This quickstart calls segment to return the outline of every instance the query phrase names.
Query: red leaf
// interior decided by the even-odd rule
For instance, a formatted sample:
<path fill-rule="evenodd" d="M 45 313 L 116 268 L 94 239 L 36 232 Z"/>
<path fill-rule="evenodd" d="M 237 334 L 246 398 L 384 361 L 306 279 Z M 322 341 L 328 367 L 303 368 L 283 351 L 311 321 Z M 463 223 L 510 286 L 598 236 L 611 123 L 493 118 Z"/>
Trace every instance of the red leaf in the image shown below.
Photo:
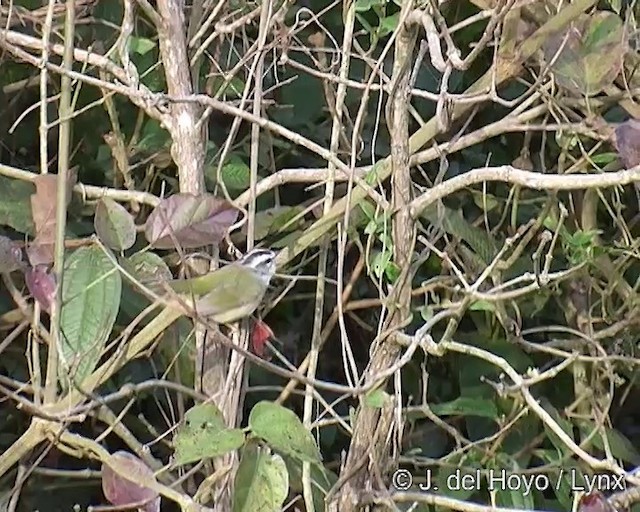
<path fill-rule="evenodd" d="M 600 491 L 594 491 L 590 493 L 582 496 L 578 508 L 578 512 L 617 512 L 615 508 L 608 501 Z"/>
<path fill-rule="evenodd" d="M 174 248 L 177 242 L 183 248 L 194 248 L 218 243 L 224 238 L 229 228 L 237 221 L 239 210 L 225 200 L 206 194 L 198 196 L 192 194 L 180 193 L 163 200 L 148 217 L 145 228 L 145 235 L 147 239 L 155 248 L 168 249 Z"/>
<path fill-rule="evenodd" d="M 265 347 L 268 340 L 274 337 L 274 334 L 270 327 L 263 320 L 258 320 L 254 325 L 251 336 L 251 345 L 254 353 L 260 357 L 265 359 Z"/>
<path fill-rule="evenodd" d="M 54 274 L 49 272 L 45 265 L 38 265 L 28 269 L 25 273 L 25 281 L 28 289 L 33 297 L 40 305 L 43 310 L 50 314 L 51 305 L 55 299 L 56 285 L 56 280 Z"/>
<path fill-rule="evenodd" d="M 108 501 L 116 507 L 144 503 L 140 508 L 146 512 L 159 512 L 161 499 L 157 492 L 142 486 L 126 478 L 107 464 L 103 463 L 102 468 L 102 484 L 103 492 Z M 129 475 L 155 479 L 152 471 L 141 459 L 130 453 L 123 451 L 117 451 L 111 457 L 118 465 L 119 470 L 125 468 Z"/>

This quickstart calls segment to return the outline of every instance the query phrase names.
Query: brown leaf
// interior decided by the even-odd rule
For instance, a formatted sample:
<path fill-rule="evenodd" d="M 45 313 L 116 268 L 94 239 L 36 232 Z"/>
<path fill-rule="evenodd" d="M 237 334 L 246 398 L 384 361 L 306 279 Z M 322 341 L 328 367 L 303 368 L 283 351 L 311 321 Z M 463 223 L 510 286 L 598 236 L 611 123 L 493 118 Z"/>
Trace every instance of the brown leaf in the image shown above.
<path fill-rule="evenodd" d="M 177 242 L 182 248 L 192 248 L 219 243 L 227 233 L 229 228 L 235 223 L 238 217 L 239 210 L 227 201 L 208 194 L 197 196 L 192 194 L 180 193 L 165 199 L 157 206 L 147 219 L 145 230 L 146 239 L 156 248 L 165 249 L 174 248 Z"/>
<path fill-rule="evenodd" d="M 623 23 L 620 17 L 611 12 L 600 11 L 594 14 L 584 14 L 578 17 L 567 30 L 556 33 L 547 38 L 543 44 L 545 60 L 550 67 L 559 85 L 569 91 L 580 95 L 593 96 L 615 80 L 622 68 L 624 56 L 628 47 Z"/>
<path fill-rule="evenodd" d="M 38 176 L 33 180 L 37 190 L 31 197 L 31 204 L 32 216 L 35 227 L 36 235 L 34 240 L 27 248 L 27 254 L 32 265 L 48 264 L 52 262 L 54 257 L 53 251 L 55 239 L 56 223 L 56 205 L 58 176 L 53 174 L 44 174 Z M 71 199 L 72 190 L 77 180 L 77 173 L 74 169 L 68 172 L 67 189 L 67 207 Z"/>
<path fill-rule="evenodd" d="M 640 165 L 640 121 L 635 119 L 631 119 L 619 125 L 615 131 L 615 145 L 620 159 L 623 165 L 628 169 Z"/>
<path fill-rule="evenodd" d="M 22 252 L 20 248 L 17 244 L 7 237 L 0 235 L 0 274 L 12 272 L 16 270 L 24 269 L 25 265 L 22 258 L 23 258 Z"/>
<path fill-rule="evenodd" d="M 136 477 L 155 480 L 153 473 L 149 467 L 138 457 L 125 451 L 117 451 L 111 457 L 112 461 L 116 463 L 119 471 L 117 473 L 110 465 L 102 463 L 102 485 L 104 494 L 108 501 L 116 507 L 135 504 L 143 504 L 139 508 L 147 512 L 159 512 L 161 499 L 156 491 L 140 485 L 126 478 L 121 470 L 126 470 L 126 474 Z"/>

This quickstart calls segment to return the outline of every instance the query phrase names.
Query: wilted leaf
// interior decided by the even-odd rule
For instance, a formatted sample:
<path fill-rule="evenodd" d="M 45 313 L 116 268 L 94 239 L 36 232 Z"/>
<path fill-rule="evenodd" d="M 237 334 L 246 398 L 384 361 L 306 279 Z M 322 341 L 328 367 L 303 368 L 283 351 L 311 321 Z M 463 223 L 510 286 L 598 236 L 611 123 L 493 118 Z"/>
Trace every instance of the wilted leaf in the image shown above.
<path fill-rule="evenodd" d="M 41 308 L 49 314 L 51 310 L 51 305 L 55 299 L 56 285 L 56 280 L 54 274 L 49 272 L 46 266 L 42 265 L 28 268 L 25 272 L 25 281 L 29 291 L 35 300 L 39 303 Z"/>
<path fill-rule="evenodd" d="M 7 273 L 26 268 L 22 258 L 22 250 L 17 244 L 7 237 L 0 235 L 0 274 Z"/>
<path fill-rule="evenodd" d="M 164 200 L 156 207 L 147 220 L 145 231 L 146 239 L 157 248 L 166 249 L 174 248 L 176 243 L 180 244 L 183 248 L 193 248 L 211 244 L 217 244 L 223 239 L 229 229 L 237 220 L 239 211 L 225 200 L 207 194 L 199 196 L 183 193 L 172 196 Z"/>
<path fill-rule="evenodd" d="M 120 204 L 109 198 L 103 198 L 97 203 L 94 221 L 94 225 L 97 235 L 105 245 L 114 250 L 121 251 L 128 249 L 135 243 L 136 237 L 136 230 L 134 220 L 130 213 Z"/>
<path fill-rule="evenodd" d="M 281 456 L 269 453 L 270 452 L 251 443 L 243 452 L 242 458 L 234 482 L 234 495 L 233 512 L 277 512 L 281 510 L 289 490 L 289 480 L 286 466 Z"/>
<path fill-rule="evenodd" d="M 634 119 L 631 119 L 619 125 L 615 131 L 615 144 L 621 163 L 628 169 L 640 165 L 640 121 Z"/>
<path fill-rule="evenodd" d="M 46 264 L 53 262 L 54 256 L 54 247 L 56 227 L 56 209 L 58 176 L 53 174 L 37 175 L 34 181 L 37 190 L 31 197 L 31 209 L 36 235 L 34 240 L 27 248 L 27 253 L 31 265 Z M 77 179 L 77 172 L 69 170 L 67 181 L 66 208 L 71 200 L 73 187 Z"/>
<path fill-rule="evenodd" d="M 128 479 L 127 476 L 140 482 L 151 481 L 155 483 L 156 479 L 152 471 L 141 459 L 130 453 L 123 451 L 119 451 L 111 455 L 108 462 L 102 464 L 102 486 L 105 497 L 113 506 L 120 507 L 135 504 L 140 504 L 139 508 L 146 512 L 160 512 L 161 499 L 157 492 L 145 486 Z"/>
<path fill-rule="evenodd" d="M 571 25 L 567 31 L 554 34 L 545 41 L 544 46 L 545 61 L 549 63 L 556 79 L 561 86 L 582 95 L 591 96 L 597 94 L 605 87 L 613 82 L 622 69 L 623 59 L 626 48 L 623 23 L 620 17 L 610 12 L 601 11 L 594 14 L 583 14 Z"/>
<path fill-rule="evenodd" d="M 180 465 L 198 461 L 219 456 L 237 449 L 244 443 L 244 433 L 239 429 L 229 428 L 225 425 L 223 415 L 214 404 L 202 404 L 193 407 L 185 415 L 184 423 L 177 432 L 174 441 L 176 463 Z"/>
<path fill-rule="evenodd" d="M 98 362 L 115 321 L 119 307 L 121 295 L 121 277 L 119 272 L 104 252 L 96 246 L 78 248 L 66 261 L 62 286 L 62 306 L 60 322 L 63 340 L 61 362 L 69 367 L 61 375 L 66 377 L 71 370 L 70 377 L 81 383 L 93 370 Z"/>
<path fill-rule="evenodd" d="M 255 405 L 251 411 L 249 419 L 249 426 L 254 435 L 263 439 L 273 448 L 301 460 L 317 464 L 323 459 L 312 435 L 304 426 L 295 413 L 273 402 L 261 401 Z"/>

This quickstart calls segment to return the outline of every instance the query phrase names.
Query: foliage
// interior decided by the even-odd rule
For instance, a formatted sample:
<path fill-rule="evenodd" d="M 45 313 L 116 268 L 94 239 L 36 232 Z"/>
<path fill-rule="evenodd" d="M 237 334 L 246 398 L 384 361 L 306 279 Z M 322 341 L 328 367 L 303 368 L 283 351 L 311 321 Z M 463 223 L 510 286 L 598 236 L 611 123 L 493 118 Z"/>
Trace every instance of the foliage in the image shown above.
<path fill-rule="evenodd" d="M 332 509 L 348 512 L 370 506 L 437 511 L 481 506 L 568 511 L 581 488 L 580 512 L 626 509 L 640 497 L 632 470 L 640 464 L 637 400 L 639 251 L 640 113 L 635 102 L 639 64 L 638 2 L 467 0 L 456 2 L 377 0 L 293 2 L 191 2 L 180 17 L 181 2 L 45 2 L 17 0 L 7 9 L 0 4 L 2 61 L 0 79 L 0 395 L 0 509 L 28 511 L 107 505 L 145 510 L 231 510 L 241 512 Z M 232 325 L 217 325 L 191 305 L 194 286 L 256 246 L 277 251 L 277 275 L 249 258 L 215 276 L 232 276 L 205 298 L 219 309 L 240 297 L 262 297 L 259 308 Z M 632 491 L 613 492 L 621 474 Z M 74 9 L 73 31 L 65 21 L 66 7 Z"/>

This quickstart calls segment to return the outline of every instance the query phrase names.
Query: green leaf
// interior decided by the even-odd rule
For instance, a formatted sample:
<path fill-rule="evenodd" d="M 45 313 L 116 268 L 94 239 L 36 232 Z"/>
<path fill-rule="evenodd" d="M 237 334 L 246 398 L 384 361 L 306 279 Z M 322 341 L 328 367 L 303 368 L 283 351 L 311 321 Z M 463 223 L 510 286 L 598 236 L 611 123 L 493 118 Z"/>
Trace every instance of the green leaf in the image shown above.
<path fill-rule="evenodd" d="M 399 21 L 399 12 L 390 16 L 385 17 L 380 20 L 380 24 L 378 28 L 378 37 L 382 38 L 394 32 L 398 25 Z"/>
<path fill-rule="evenodd" d="M 62 386 L 69 385 L 69 375 L 80 385 L 83 381 L 96 367 L 112 329 L 119 309 L 122 285 L 120 274 L 108 256 L 97 246 L 79 248 L 65 262 L 62 287 L 62 307 L 60 319 L 62 338 L 61 370 Z"/>
<path fill-rule="evenodd" d="M 254 235 L 256 240 L 261 240 L 270 235 L 274 235 L 281 231 L 284 233 L 292 231 L 302 223 L 302 219 L 299 219 L 294 222 L 290 222 L 302 212 L 302 208 L 295 206 L 278 206 L 257 212 L 255 218 L 255 231 Z"/>
<path fill-rule="evenodd" d="M 570 27 L 547 38 L 543 46 L 545 58 L 560 85 L 571 92 L 587 96 L 594 96 L 614 81 L 622 69 L 624 54 L 624 26 L 621 18 L 612 12 L 600 11 L 593 14 L 582 14 Z"/>
<path fill-rule="evenodd" d="M 640 455 L 629 439 L 615 429 L 604 427 L 605 436 L 613 457 L 623 460 L 637 466 L 640 462 Z M 590 420 L 583 420 L 579 422 L 580 429 L 585 437 L 591 434 L 597 428 L 596 423 Z M 594 446 L 601 450 L 605 449 L 604 437 L 597 431 L 592 439 Z"/>
<path fill-rule="evenodd" d="M 30 196 L 35 193 L 35 187 L 32 183 L 22 181 L 9 179 L 0 175 L 0 190 L 2 190 L 2 199 L 0 202 L 0 225 L 4 225 L 9 226 L 19 232 L 33 235 L 35 232 L 35 227 L 32 220 Z"/>
<path fill-rule="evenodd" d="M 150 39 L 144 38 L 134 37 L 130 37 L 129 42 L 129 47 L 130 51 L 136 53 L 140 55 L 144 55 L 156 47 L 156 43 Z"/>
<path fill-rule="evenodd" d="M 135 243 L 136 237 L 136 230 L 134 220 L 130 213 L 120 204 L 109 198 L 103 198 L 97 203 L 94 221 L 94 225 L 97 235 L 105 245 L 114 250 L 121 251 L 128 249 Z"/>
<path fill-rule="evenodd" d="M 565 433 L 575 442 L 572 423 L 566 419 L 562 418 L 556 408 L 551 405 L 547 400 L 542 400 L 541 403 L 542 407 L 549 413 Z M 566 445 L 545 423 L 544 425 L 545 431 L 549 439 L 559 452 L 565 456 L 569 456 L 573 453 Z"/>
<path fill-rule="evenodd" d="M 382 409 L 385 404 L 389 398 L 389 396 L 384 390 L 380 388 L 376 388 L 365 395 L 364 400 L 364 404 L 369 407 L 377 409 Z"/>
<path fill-rule="evenodd" d="M 310 465 L 310 475 L 312 494 L 315 510 L 319 512 L 326 509 L 325 498 L 328 493 L 333 487 L 339 478 L 332 472 L 320 465 Z M 289 475 L 291 491 L 298 493 L 303 493 L 302 474 L 302 462 L 291 457 L 283 456 Z"/>
<path fill-rule="evenodd" d="M 386 271 L 387 267 L 391 264 L 392 255 L 392 251 L 389 249 L 385 251 L 374 251 L 374 256 L 371 262 L 371 266 L 374 274 L 376 278 L 380 279 Z"/>
<path fill-rule="evenodd" d="M 252 443 L 244 449 L 234 482 L 233 512 L 277 512 L 281 510 L 289 490 L 289 478 L 285 462 L 279 454 L 272 454 L 267 450 Z"/>
<path fill-rule="evenodd" d="M 356 0 L 354 8 L 356 12 L 366 12 L 370 10 L 375 7 L 382 6 L 386 4 L 388 0 Z"/>
<path fill-rule="evenodd" d="M 147 152 L 154 152 L 159 150 L 168 148 L 172 142 L 168 131 L 161 127 L 160 123 L 154 119 L 149 119 L 145 124 L 142 130 L 141 138 L 137 145 L 137 149 Z"/>
<path fill-rule="evenodd" d="M 484 230 L 473 225 L 465 219 L 461 211 L 435 205 L 424 210 L 422 216 L 430 222 L 437 226 L 441 227 L 446 233 L 459 238 L 468 244 L 482 260 L 485 264 L 489 264 L 497 253 L 497 247 L 495 239 Z"/>
<path fill-rule="evenodd" d="M 469 311 L 488 311 L 492 312 L 496 310 L 495 304 L 489 301 L 485 300 L 476 300 L 471 303 L 469 307 Z"/>
<path fill-rule="evenodd" d="M 243 445 L 245 437 L 241 429 L 226 428 L 223 415 L 214 404 L 208 403 L 192 407 L 185 415 L 185 420 L 177 432 L 174 442 L 176 463 L 181 465 L 216 457 L 235 450 Z"/>
<path fill-rule="evenodd" d="M 220 173 L 222 181 L 228 189 L 243 191 L 249 188 L 250 184 L 250 179 L 251 173 L 250 168 L 240 157 L 232 157 L 222 168 Z"/>
<path fill-rule="evenodd" d="M 498 411 L 494 402 L 483 398 L 467 397 L 460 397 L 452 401 L 444 403 L 430 405 L 431 410 L 438 416 L 449 416 L 454 415 L 475 416 L 484 417 L 494 419 L 498 418 Z"/>
<path fill-rule="evenodd" d="M 295 413 L 273 402 L 261 401 L 253 407 L 249 417 L 249 427 L 253 434 L 267 442 L 272 448 L 304 461 L 317 464 L 323 459 L 312 435 L 304 426 Z"/>

